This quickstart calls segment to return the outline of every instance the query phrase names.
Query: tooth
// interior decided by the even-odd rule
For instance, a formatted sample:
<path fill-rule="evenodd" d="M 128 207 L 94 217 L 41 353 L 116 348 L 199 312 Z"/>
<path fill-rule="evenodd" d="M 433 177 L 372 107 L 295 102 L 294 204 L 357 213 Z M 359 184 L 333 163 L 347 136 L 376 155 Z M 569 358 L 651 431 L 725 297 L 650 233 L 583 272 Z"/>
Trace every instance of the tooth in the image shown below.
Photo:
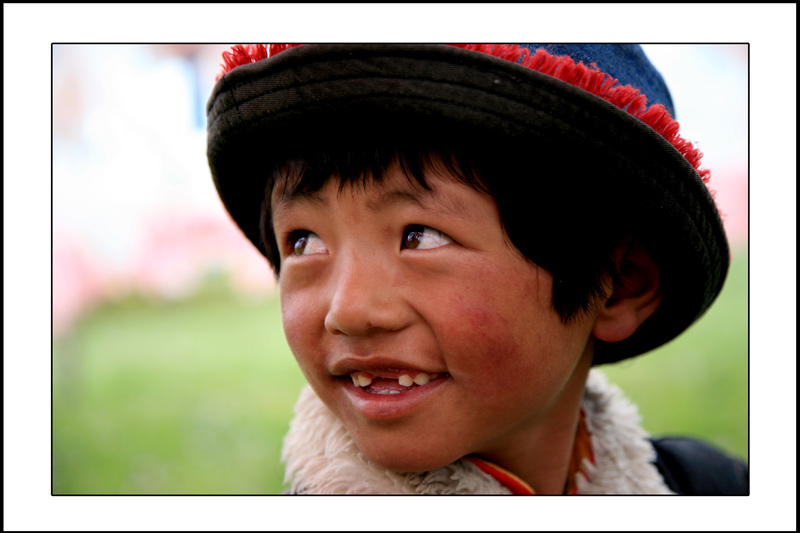
<path fill-rule="evenodd" d="M 441 375 L 439 374 L 435 373 L 430 375 L 430 380 L 434 380 L 438 378 Z"/>
<path fill-rule="evenodd" d="M 357 377 L 354 375 L 352 375 L 350 376 L 353 382 L 354 386 L 359 386 L 359 383 Z"/>
<path fill-rule="evenodd" d="M 415 383 L 418 385 L 424 385 L 430 381 L 431 377 L 426 373 L 420 373 L 414 378 L 413 383 Z"/>
<path fill-rule="evenodd" d="M 410 376 L 406 374 L 404 374 L 400 376 L 399 380 L 398 380 L 400 385 L 408 387 L 412 385 L 416 380 L 412 380 Z"/>
<path fill-rule="evenodd" d="M 367 377 L 362 374 L 359 374 L 357 378 L 358 382 L 358 386 L 365 387 L 370 385 L 372 381 L 372 379 Z"/>

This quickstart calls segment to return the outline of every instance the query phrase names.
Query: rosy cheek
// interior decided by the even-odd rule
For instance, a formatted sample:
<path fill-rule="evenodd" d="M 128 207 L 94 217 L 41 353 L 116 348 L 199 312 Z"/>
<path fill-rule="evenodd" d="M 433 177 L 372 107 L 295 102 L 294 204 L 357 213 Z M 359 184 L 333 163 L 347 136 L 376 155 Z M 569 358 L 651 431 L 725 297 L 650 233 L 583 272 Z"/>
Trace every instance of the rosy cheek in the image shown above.
<path fill-rule="evenodd" d="M 504 310 L 496 305 L 495 298 L 490 294 L 466 296 L 456 294 L 451 298 L 447 307 L 447 313 L 441 315 L 447 323 L 445 330 L 452 346 L 449 364 L 456 364 L 460 367 L 468 368 L 473 372 L 485 373 L 500 364 L 506 365 L 511 362 L 505 354 L 515 353 L 519 348 L 517 339 L 508 328 L 513 328 Z"/>
<path fill-rule="evenodd" d="M 558 370 L 557 354 L 554 354 L 557 316 L 551 309 L 549 296 L 547 278 L 523 264 L 523 268 L 494 271 L 482 271 L 458 287 L 452 287 L 439 312 L 441 331 L 446 331 L 447 340 L 442 344 L 452 376 L 468 381 L 475 396 L 485 396 L 488 401 L 508 393 L 517 386 L 529 387 L 538 379 L 549 381 Z M 490 283 L 491 280 L 513 280 L 509 283 Z"/>

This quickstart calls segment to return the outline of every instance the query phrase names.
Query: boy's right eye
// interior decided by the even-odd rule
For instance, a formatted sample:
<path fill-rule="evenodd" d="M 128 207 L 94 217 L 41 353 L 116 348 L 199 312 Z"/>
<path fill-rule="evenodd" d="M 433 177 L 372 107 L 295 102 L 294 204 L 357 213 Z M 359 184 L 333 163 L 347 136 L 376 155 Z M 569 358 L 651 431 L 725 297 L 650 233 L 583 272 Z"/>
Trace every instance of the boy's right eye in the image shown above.
<path fill-rule="evenodd" d="M 303 230 L 301 231 L 295 231 L 290 235 L 289 242 L 295 255 L 306 255 L 322 253 L 327 253 L 328 251 L 323 241 L 316 233 Z"/>

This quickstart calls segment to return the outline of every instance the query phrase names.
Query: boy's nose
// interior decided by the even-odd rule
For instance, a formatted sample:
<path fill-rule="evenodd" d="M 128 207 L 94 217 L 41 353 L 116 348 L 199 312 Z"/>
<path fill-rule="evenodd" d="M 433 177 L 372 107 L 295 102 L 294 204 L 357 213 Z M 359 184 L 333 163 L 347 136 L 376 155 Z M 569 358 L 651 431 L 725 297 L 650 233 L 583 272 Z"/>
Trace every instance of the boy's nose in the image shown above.
<path fill-rule="evenodd" d="M 354 337 L 364 336 L 381 331 L 397 331 L 404 328 L 410 323 L 413 313 L 401 293 L 402 284 L 397 284 L 397 275 L 390 266 L 373 261 L 348 261 L 338 267 L 333 277 L 334 288 L 324 323 L 327 331 L 335 335 L 342 334 Z"/>

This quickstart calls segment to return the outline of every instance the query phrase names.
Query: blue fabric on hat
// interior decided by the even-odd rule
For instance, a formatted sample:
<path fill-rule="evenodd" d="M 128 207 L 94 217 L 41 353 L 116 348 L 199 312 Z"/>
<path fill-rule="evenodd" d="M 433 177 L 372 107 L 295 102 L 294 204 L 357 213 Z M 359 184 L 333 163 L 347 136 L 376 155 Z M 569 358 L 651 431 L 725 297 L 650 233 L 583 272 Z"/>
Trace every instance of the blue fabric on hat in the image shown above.
<path fill-rule="evenodd" d="M 639 90 L 647 97 L 648 107 L 653 104 L 663 104 L 674 118 L 676 118 L 673 103 L 668 88 L 662 77 L 645 55 L 644 51 L 639 45 L 621 44 L 520 44 L 534 54 L 538 49 L 542 48 L 551 55 L 560 56 L 566 55 L 572 58 L 576 63 L 581 61 L 586 65 L 596 64 L 597 68 L 617 79 L 621 85 L 630 85 Z"/>

